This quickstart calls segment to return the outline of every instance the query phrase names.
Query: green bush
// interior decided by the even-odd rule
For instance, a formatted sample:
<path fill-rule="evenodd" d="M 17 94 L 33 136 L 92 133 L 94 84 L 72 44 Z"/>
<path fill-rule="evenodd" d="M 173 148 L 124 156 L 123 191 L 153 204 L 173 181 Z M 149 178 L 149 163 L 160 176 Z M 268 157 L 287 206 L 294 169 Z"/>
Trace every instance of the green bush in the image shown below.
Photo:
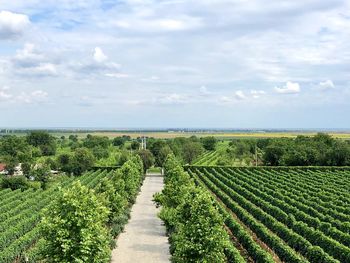
<path fill-rule="evenodd" d="M 91 190 L 81 185 L 80 180 L 73 184 L 71 188 L 61 192 L 56 200 L 46 210 L 42 222 L 42 234 L 46 241 L 44 253 L 45 257 L 51 262 L 89 262 L 96 263 L 109 262 L 110 256 L 110 252 L 109 248 L 110 238 L 106 225 L 108 218 L 109 211 L 106 206 L 106 201 L 99 197 Z"/>

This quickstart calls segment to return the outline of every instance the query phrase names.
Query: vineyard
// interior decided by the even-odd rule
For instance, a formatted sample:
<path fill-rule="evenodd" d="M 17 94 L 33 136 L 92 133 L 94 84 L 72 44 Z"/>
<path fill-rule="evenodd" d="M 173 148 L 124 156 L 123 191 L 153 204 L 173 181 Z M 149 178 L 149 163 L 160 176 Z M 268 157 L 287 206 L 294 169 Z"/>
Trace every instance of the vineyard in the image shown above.
<path fill-rule="evenodd" d="M 70 186 L 75 180 L 79 180 L 82 184 L 91 188 L 95 188 L 101 179 L 112 176 L 112 172 L 100 171 L 89 172 L 77 179 L 73 178 L 68 178 L 58 185 L 47 190 L 30 190 L 22 191 L 18 190 L 12 191 L 8 189 L 0 191 L 1 200 L 0 201 L 0 228 L 1 232 L 0 237 L 0 262 L 13 262 L 19 255 L 23 254 L 27 251 L 28 256 L 35 262 L 36 247 L 35 243 L 40 245 L 41 241 L 37 242 L 40 238 L 39 228 L 38 224 L 40 220 L 40 213 L 52 200 L 60 187 L 64 188 Z"/>
<path fill-rule="evenodd" d="M 341 262 L 346 263 L 350 261 L 350 170 L 341 168 L 337 169 L 319 168 L 310 169 L 306 168 L 247 168 L 188 166 L 186 169 L 195 180 L 197 184 L 209 190 L 215 196 L 220 213 L 225 217 L 225 224 L 233 242 L 247 262 Z"/>

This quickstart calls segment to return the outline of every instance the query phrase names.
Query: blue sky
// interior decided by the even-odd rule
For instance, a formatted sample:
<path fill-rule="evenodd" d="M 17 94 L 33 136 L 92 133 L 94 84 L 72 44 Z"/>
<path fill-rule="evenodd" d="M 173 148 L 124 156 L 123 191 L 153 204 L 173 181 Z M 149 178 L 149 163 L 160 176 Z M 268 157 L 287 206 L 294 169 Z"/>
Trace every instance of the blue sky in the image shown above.
<path fill-rule="evenodd" d="M 257 128 L 350 128 L 350 1 L 332 0 L 276 1 L 250 0 L 195 0 L 127 0 L 123 1 L 101 0 L 12 0 L 0 2 L 0 127 L 92 127 L 131 128 L 135 127 L 158 128 L 176 127 Z"/>

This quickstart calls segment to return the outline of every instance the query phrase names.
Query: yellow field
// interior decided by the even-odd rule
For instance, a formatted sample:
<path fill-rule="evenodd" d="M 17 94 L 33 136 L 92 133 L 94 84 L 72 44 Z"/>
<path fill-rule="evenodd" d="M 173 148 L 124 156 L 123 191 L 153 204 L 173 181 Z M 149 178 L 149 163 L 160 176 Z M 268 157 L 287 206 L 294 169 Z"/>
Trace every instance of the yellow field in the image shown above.
<path fill-rule="evenodd" d="M 102 136 L 106 136 L 112 138 L 124 135 L 128 135 L 132 138 L 136 138 L 142 136 L 167 139 L 171 138 L 182 137 L 189 137 L 194 135 L 198 137 L 213 136 L 219 139 L 249 138 L 280 138 L 285 137 L 290 138 L 294 138 L 299 135 L 312 136 L 316 134 L 315 132 L 226 132 L 228 133 L 222 132 L 166 132 L 168 131 L 160 132 L 136 132 L 138 131 L 132 132 L 115 131 L 107 132 L 93 131 L 89 132 L 80 132 L 58 133 L 52 134 L 59 137 L 63 135 L 67 137 L 71 134 L 77 134 L 81 138 L 86 137 L 87 134 Z M 345 139 L 350 139 L 350 133 L 346 132 L 330 132 L 328 134 L 336 138 Z"/>

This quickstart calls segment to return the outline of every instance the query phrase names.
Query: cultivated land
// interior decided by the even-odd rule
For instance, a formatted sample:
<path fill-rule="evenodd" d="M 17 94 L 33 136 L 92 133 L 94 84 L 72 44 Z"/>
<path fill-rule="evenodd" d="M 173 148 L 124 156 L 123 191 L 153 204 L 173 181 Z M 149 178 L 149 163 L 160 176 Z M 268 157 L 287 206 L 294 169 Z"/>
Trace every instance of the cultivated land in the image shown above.
<path fill-rule="evenodd" d="M 25 255 L 31 262 L 37 262 L 37 252 L 40 248 L 40 230 L 39 223 L 41 219 L 41 213 L 45 207 L 47 207 L 59 192 L 59 187 L 64 188 L 69 188 L 75 180 L 79 180 L 84 185 L 94 190 L 102 178 L 110 178 L 113 172 L 101 171 L 89 172 L 78 178 L 72 177 L 66 179 L 54 186 L 46 190 L 37 190 L 29 189 L 22 192 L 20 189 L 13 191 L 9 189 L 0 190 L 0 263 L 11 263 Z"/>
<path fill-rule="evenodd" d="M 193 136 L 202 137 L 213 136 L 219 139 L 250 138 L 294 138 L 299 135 L 310 136 L 316 135 L 318 131 L 245 131 L 204 131 L 200 130 L 196 131 L 177 131 L 166 130 L 162 131 L 142 130 L 129 130 L 101 131 L 92 129 L 87 131 L 77 130 L 69 130 L 59 131 L 43 129 L 48 131 L 51 134 L 57 137 L 63 136 L 67 137 L 72 134 L 78 135 L 79 138 L 85 138 L 89 134 L 99 136 L 106 136 L 110 138 L 113 138 L 125 135 L 134 139 L 143 136 L 151 137 L 161 139 L 169 139 L 179 137 L 189 137 Z M 350 139 L 350 131 L 327 131 L 328 134 L 335 138 L 344 139 Z M 11 130 L 11 135 L 25 135 L 27 132 L 15 130 Z M 0 134 L 1 135 L 5 135 L 4 128 Z"/>
<path fill-rule="evenodd" d="M 350 262 L 350 191 L 350 168 L 245 168 L 190 166 L 186 168 L 199 185 L 211 192 L 216 199 L 221 212 L 225 218 L 225 223 L 232 236 L 232 240 L 245 258 L 247 262 L 255 262 L 265 258 L 262 262 L 269 262 L 269 258 L 273 258 L 273 262 Z"/>
<path fill-rule="evenodd" d="M 165 233 L 165 228 L 157 215 L 159 211 L 155 206 L 152 200 L 155 193 L 161 191 L 163 187 L 163 177 L 159 174 L 148 174 L 145 179 L 143 185 L 134 205 L 131 212 L 131 217 L 123 232 L 119 237 L 117 241 L 117 248 L 112 251 L 112 262 L 135 263 L 133 262 L 156 263 L 164 263 L 169 262 L 170 257 L 168 239 Z"/>

